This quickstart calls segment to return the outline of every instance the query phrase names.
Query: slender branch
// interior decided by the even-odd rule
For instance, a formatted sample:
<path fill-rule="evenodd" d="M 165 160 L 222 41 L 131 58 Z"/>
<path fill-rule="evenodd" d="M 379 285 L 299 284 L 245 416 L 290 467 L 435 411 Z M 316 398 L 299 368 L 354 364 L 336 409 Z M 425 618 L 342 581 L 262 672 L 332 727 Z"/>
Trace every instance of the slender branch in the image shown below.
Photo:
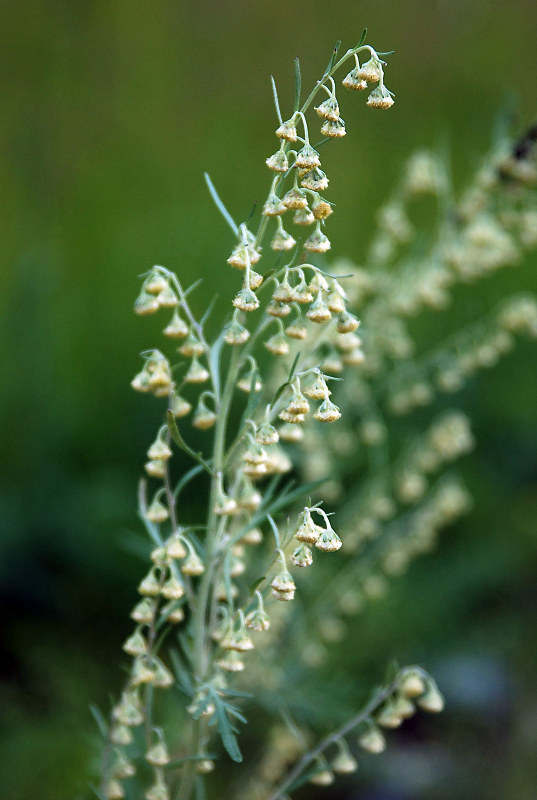
<path fill-rule="evenodd" d="M 316 747 L 304 754 L 294 767 L 274 791 L 267 800 L 279 800 L 283 794 L 312 762 L 326 750 L 330 745 L 334 744 L 374 713 L 394 691 L 399 680 L 395 679 L 390 685 L 378 692 L 364 708 L 339 728 L 321 740 Z"/>

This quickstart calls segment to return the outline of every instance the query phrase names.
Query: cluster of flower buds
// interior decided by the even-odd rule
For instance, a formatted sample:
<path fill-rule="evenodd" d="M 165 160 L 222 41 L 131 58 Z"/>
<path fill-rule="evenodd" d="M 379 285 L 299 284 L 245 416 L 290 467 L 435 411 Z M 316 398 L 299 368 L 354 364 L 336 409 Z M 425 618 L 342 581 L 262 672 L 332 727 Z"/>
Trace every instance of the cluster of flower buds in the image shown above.
<path fill-rule="evenodd" d="M 275 132 L 280 141 L 279 149 L 266 158 L 266 165 L 275 175 L 262 210 L 265 220 L 276 219 L 276 227 L 271 240 L 271 248 L 278 252 L 293 251 L 297 246 L 298 236 L 290 233 L 284 228 L 282 217 L 292 211 L 292 223 L 298 227 L 314 225 L 314 231 L 299 244 L 307 253 L 325 253 L 332 245 L 322 229 L 325 221 L 333 212 L 332 204 L 319 194 L 327 189 L 329 180 L 322 168 L 319 152 L 311 145 L 307 121 L 303 111 L 297 109 L 289 119 L 281 121 Z M 263 278 L 252 270 L 261 257 L 260 240 L 243 225 L 239 231 L 237 242 L 228 259 L 230 265 L 246 272 L 242 290 L 234 301 L 235 306 L 246 312 L 257 309 L 255 291 L 261 284 Z M 387 109 L 394 103 L 392 95 L 384 85 L 383 62 L 372 48 L 365 46 L 372 57 L 361 66 L 355 52 L 356 67 L 343 81 L 344 87 L 356 89 L 366 88 L 369 83 L 380 83 L 368 97 L 367 106 Z M 317 86 L 328 94 L 314 109 L 322 121 L 320 132 L 327 139 L 339 139 L 346 134 L 345 123 L 340 114 L 334 79 L 329 76 Z M 288 188 L 285 184 L 290 175 L 293 184 Z"/>
<path fill-rule="evenodd" d="M 379 85 L 368 95 L 367 104 L 371 108 L 387 109 L 394 105 L 393 94 L 384 86 L 384 79 L 383 62 L 372 48 L 366 46 L 364 49 L 369 50 L 370 56 L 369 60 L 360 65 L 358 53 L 355 54 L 355 67 L 345 77 L 342 82 L 344 87 L 351 90 L 364 90 L 368 88 L 368 84 L 378 83 Z"/>

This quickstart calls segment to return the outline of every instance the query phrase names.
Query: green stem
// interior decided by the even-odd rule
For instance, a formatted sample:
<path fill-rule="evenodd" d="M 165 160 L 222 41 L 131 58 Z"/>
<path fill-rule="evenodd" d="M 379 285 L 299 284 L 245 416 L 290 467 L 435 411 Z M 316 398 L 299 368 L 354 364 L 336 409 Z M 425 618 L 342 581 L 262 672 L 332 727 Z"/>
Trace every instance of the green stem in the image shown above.
<path fill-rule="evenodd" d="M 279 800 L 283 794 L 312 762 L 322 754 L 330 745 L 334 744 L 373 714 L 394 691 L 399 683 L 397 677 L 391 684 L 376 694 L 368 704 L 356 715 L 335 731 L 322 739 L 316 747 L 304 754 L 294 767 L 269 797 L 268 800 Z"/>

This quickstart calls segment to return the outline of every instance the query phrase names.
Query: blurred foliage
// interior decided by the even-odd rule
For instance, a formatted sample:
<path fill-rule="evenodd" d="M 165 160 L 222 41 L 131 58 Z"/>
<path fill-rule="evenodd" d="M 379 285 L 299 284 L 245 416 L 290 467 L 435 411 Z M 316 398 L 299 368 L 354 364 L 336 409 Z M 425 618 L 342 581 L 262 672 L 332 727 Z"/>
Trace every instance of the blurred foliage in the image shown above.
<path fill-rule="evenodd" d="M 0 345 L 6 369 L 0 401 L 3 418 L 0 565 L 3 611 L 0 700 L 3 711 L 0 754 L 3 796 L 19 800 L 71 797 L 84 791 L 88 762 L 95 755 L 89 702 L 105 705 L 121 681 L 119 645 L 126 633 L 140 564 L 124 547 L 126 531 L 137 529 L 134 489 L 155 420 L 148 417 L 145 399 L 134 395 L 128 385 L 149 335 L 130 312 L 139 274 L 155 261 L 178 271 L 185 284 L 200 276 L 223 294 L 231 279 L 223 265 L 231 237 L 209 200 L 201 175 L 207 169 L 234 216 L 244 218 L 267 186 L 263 157 L 273 150 L 274 114 L 268 76 L 274 73 L 284 108 L 292 99 L 292 57 L 301 55 L 305 83 L 310 83 L 334 40 L 351 45 L 365 24 L 376 47 L 397 50 L 391 60 L 390 83 L 398 102 L 388 117 L 349 103 L 343 111 L 348 127 L 361 131 L 329 152 L 333 199 L 341 208 L 330 227 L 337 254 L 363 259 L 375 210 L 396 179 L 403 160 L 416 145 L 442 145 L 451 151 L 455 181 L 459 186 L 487 148 L 498 116 L 515 109 L 514 128 L 521 131 L 536 111 L 527 100 L 535 97 L 537 7 L 531 2 L 380 0 L 373 9 L 361 3 L 205 2 L 75 2 L 3 3 L 3 111 L 0 123 L 0 157 L 3 176 L 0 290 L 4 299 Z M 350 645 L 336 647 L 325 702 L 339 685 L 345 703 L 359 699 L 363 686 L 378 680 L 391 657 L 421 662 L 436 674 L 449 699 L 444 718 L 419 722 L 400 738 L 372 775 L 364 759 L 362 798 L 394 800 L 461 798 L 530 800 L 537 780 L 531 745 L 537 726 L 535 615 L 537 388 L 534 347 L 528 344 L 470 384 L 458 402 L 472 418 L 479 448 L 464 468 L 476 501 L 472 515 L 445 536 L 440 551 L 415 564 L 384 599 L 356 621 Z M 445 318 L 452 327 L 515 285 L 536 289 L 535 260 L 462 294 Z M 425 338 L 438 315 L 421 321 Z"/>

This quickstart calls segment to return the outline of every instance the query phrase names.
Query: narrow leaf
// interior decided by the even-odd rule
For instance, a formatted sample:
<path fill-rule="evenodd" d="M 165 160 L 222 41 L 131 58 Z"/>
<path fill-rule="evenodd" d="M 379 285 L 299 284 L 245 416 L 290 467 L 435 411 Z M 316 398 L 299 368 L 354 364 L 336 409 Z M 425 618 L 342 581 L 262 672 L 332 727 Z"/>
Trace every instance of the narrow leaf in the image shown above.
<path fill-rule="evenodd" d="M 329 75 L 335 63 L 341 43 L 341 40 L 338 40 L 332 52 L 332 54 L 324 73 L 323 78 Z"/>
<path fill-rule="evenodd" d="M 266 517 L 273 532 L 276 544 L 276 548 L 279 548 L 281 544 L 279 532 L 277 527 L 271 515 L 267 513 Z"/>
<path fill-rule="evenodd" d="M 282 124 L 282 117 L 280 109 L 278 95 L 274 78 L 271 74 L 271 82 L 275 107 L 279 123 Z"/>
<path fill-rule="evenodd" d="M 90 705 L 90 710 L 96 722 L 100 732 L 102 736 L 106 738 L 108 734 L 108 726 L 100 710 L 95 704 Z"/>
<path fill-rule="evenodd" d="M 294 377 L 295 371 L 301 355 L 299 351 L 295 357 L 287 379 L 277 390 L 275 395 L 270 406 L 274 406 L 285 390 L 291 383 Z"/>
<path fill-rule="evenodd" d="M 266 578 L 266 576 L 262 576 L 252 583 L 250 587 L 249 588 L 249 592 L 252 597 L 254 595 L 256 590 L 259 586 Z"/>
<path fill-rule="evenodd" d="M 351 49 L 356 50 L 362 46 L 365 41 L 367 34 L 367 28 L 364 28 L 361 35 L 360 39 L 356 46 Z"/>
<path fill-rule="evenodd" d="M 187 486 L 190 481 L 200 473 L 204 469 L 203 465 L 198 465 L 191 468 L 180 480 L 175 488 L 174 493 L 175 498 L 177 499 L 183 489 Z"/>
<path fill-rule="evenodd" d="M 204 172 L 204 177 L 212 198 L 216 206 L 235 235 L 238 236 L 238 227 L 225 207 L 216 190 L 208 173 Z"/>
<path fill-rule="evenodd" d="M 211 370 L 214 381 L 214 389 L 218 397 L 221 393 L 220 380 L 220 358 L 225 336 L 225 332 L 223 330 L 210 349 L 209 360 L 211 366 Z"/>
<path fill-rule="evenodd" d="M 193 690 L 189 672 L 188 671 L 183 664 L 180 654 L 176 647 L 170 650 L 170 654 L 172 665 L 177 681 L 178 685 L 187 696 L 192 696 Z"/>
<path fill-rule="evenodd" d="M 297 56 L 294 61 L 295 71 L 295 101 L 294 110 L 298 111 L 300 107 L 301 83 L 301 75 L 299 59 Z"/>
<path fill-rule="evenodd" d="M 231 759 L 237 763 L 241 763 L 243 759 L 238 744 L 236 736 L 235 736 L 227 715 L 225 707 L 220 697 L 215 691 L 211 689 L 211 695 L 215 706 L 218 729 L 224 747 Z"/>
<path fill-rule="evenodd" d="M 200 453 L 196 453 L 183 439 L 179 431 L 172 412 L 168 409 L 167 414 L 167 422 L 170 433 L 173 440 L 177 445 L 179 447 L 204 467 L 211 476 L 213 472 L 207 463 L 202 457 Z"/>

